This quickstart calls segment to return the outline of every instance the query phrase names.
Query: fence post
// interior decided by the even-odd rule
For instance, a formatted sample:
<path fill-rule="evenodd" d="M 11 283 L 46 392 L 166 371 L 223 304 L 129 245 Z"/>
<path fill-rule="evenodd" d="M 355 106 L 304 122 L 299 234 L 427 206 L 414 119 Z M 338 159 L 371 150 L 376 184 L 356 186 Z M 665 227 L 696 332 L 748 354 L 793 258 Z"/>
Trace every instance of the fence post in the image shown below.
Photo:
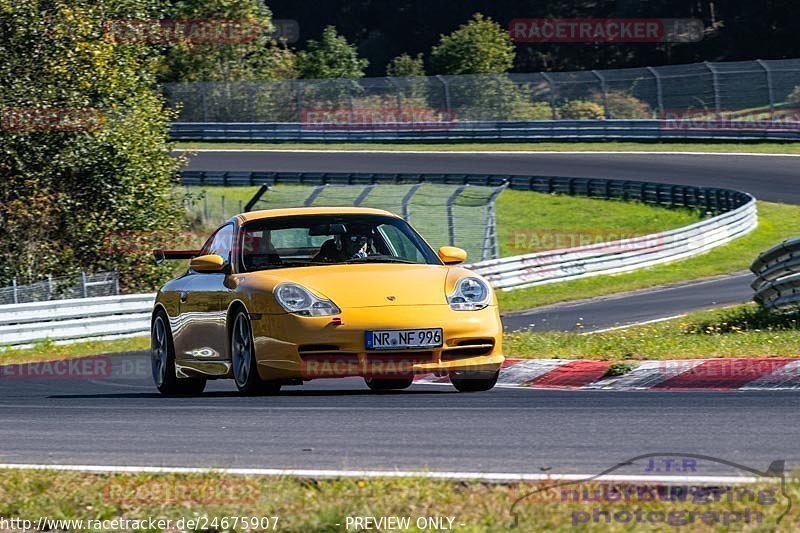
<path fill-rule="evenodd" d="M 505 119 L 503 111 L 504 105 L 503 107 L 503 102 L 502 81 L 498 75 L 492 75 L 493 79 L 497 82 L 497 90 L 498 94 L 497 99 L 497 108 L 499 120 L 503 121 Z"/>
<path fill-rule="evenodd" d="M 227 218 L 226 215 L 226 196 L 222 194 L 221 199 L 221 204 L 222 218 L 223 220 Z"/>
<path fill-rule="evenodd" d="M 458 197 L 468 185 L 461 185 L 447 198 L 446 205 L 448 225 L 449 242 L 450 246 L 455 246 L 455 240 L 456 236 L 454 219 L 453 206 Z"/>
<path fill-rule="evenodd" d="M 707 61 L 703 63 L 708 69 L 712 74 L 712 81 L 714 93 L 715 107 L 718 118 L 721 111 L 721 107 L 719 85 L 719 79 L 717 70 L 713 66 L 712 64 Z"/>
<path fill-rule="evenodd" d="M 303 82 L 299 81 L 294 81 L 296 103 L 297 113 L 297 122 L 303 122 L 302 111 L 302 106 L 301 87 L 300 87 Z"/>
<path fill-rule="evenodd" d="M 409 221 L 410 215 L 409 205 L 411 200 L 416 193 L 419 188 L 420 188 L 422 184 L 421 182 L 412 185 L 408 191 L 404 196 L 402 200 L 402 215 L 403 219 L 407 222 Z"/>
<path fill-rule="evenodd" d="M 86 274 L 83 270 L 81 273 L 81 277 L 82 293 L 83 298 L 87 298 L 88 296 L 87 287 Z"/>
<path fill-rule="evenodd" d="M 111 272 L 113 272 L 114 290 L 114 295 L 118 295 L 120 294 L 119 281 L 119 272 L 115 269 Z"/>
<path fill-rule="evenodd" d="M 598 79 L 600 87 L 601 92 L 601 96 L 603 104 L 605 118 L 609 119 L 614 118 L 609 111 L 607 101 L 607 92 L 606 83 L 604 77 L 596 70 L 591 70 L 592 74 Z"/>
<path fill-rule="evenodd" d="M 393 86 L 396 92 L 395 97 L 397 109 L 397 121 L 402 123 L 402 112 L 401 91 L 399 86 L 395 82 L 392 77 L 387 76 L 386 79 L 388 83 Z M 413 117 L 411 121 L 413 123 Z"/>
<path fill-rule="evenodd" d="M 659 110 L 659 114 L 662 119 L 664 118 L 664 112 L 663 91 L 662 80 L 656 69 L 652 67 L 646 67 L 649 72 L 653 75 L 656 83 L 657 105 Z"/>
<path fill-rule="evenodd" d="M 445 102 L 446 112 L 448 117 L 452 117 L 451 99 L 450 94 L 449 85 L 445 79 L 440 75 L 436 75 L 436 79 L 440 81 L 443 86 L 444 90 Z"/>
<path fill-rule="evenodd" d="M 552 77 L 548 73 L 542 72 L 542 76 L 547 82 L 550 87 L 550 101 L 552 117 L 553 120 L 557 120 L 557 112 L 556 108 L 557 94 L 557 89 L 556 84 Z"/>
<path fill-rule="evenodd" d="M 51 301 L 53 293 L 53 288 L 52 275 L 48 274 L 47 279 L 48 294 L 47 299 Z"/>
<path fill-rule="evenodd" d="M 207 222 L 209 218 L 208 196 L 208 191 L 204 189 L 203 194 L 203 222 Z"/>
<path fill-rule="evenodd" d="M 14 304 L 18 304 L 19 303 L 18 299 L 17 284 L 17 278 L 13 276 L 12 281 L 12 299 Z"/>
<path fill-rule="evenodd" d="M 770 118 L 774 123 L 775 117 L 775 108 L 774 91 L 774 87 L 772 75 L 772 72 L 768 65 L 764 60 L 758 59 L 757 62 L 762 68 L 765 71 L 767 84 L 769 101 L 770 107 Z"/>
<path fill-rule="evenodd" d="M 202 108 L 203 122 L 208 123 L 207 104 L 207 87 L 206 82 L 201 82 L 201 98 Z"/>

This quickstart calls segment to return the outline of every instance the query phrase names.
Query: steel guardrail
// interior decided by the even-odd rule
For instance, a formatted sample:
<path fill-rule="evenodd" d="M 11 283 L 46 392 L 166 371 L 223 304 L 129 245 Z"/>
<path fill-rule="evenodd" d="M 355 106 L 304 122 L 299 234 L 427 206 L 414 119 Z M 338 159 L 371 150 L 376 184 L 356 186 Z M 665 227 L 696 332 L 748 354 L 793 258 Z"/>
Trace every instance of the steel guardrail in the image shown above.
<path fill-rule="evenodd" d="M 0 306 L 0 346 L 26 345 L 49 339 L 55 341 L 71 341 L 96 338 L 116 338 L 149 333 L 151 315 L 156 294 L 134 294 L 87 298 L 45 301 Z"/>
<path fill-rule="evenodd" d="M 755 292 L 754 299 L 762 308 L 783 311 L 790 311 L 800 309 L 800 237 L 786 240 L 772 248 L 760 254 L 751 265 L 751 271 L 757 276 L 751 285 Z"/>
<path fill-rule="evenodd" d="M 331 127 L 322 129 L 302 123 L 258 122 L 225 123 L 221 122 L 194 123 L 178 122 L 172 124 L 169 131 L 171 139 L 178 141 L 326 142 L 344 142 L 479 141 L 606 140 L 639 140 L 654 141 L 676 139 L 721 140 L 773 140 L 800 141 L 800 122 L 784 122 L 774 127 L 761 129 L 745 122 L 739 128 L 731 121 L 704 121 L 702 126 L 684 126 L 669 120 L 639 119 L 585 119 L 580 120 L 494 121 L 461 121 L 450 123 L 385 124 L 380 127 L 360 128 L 353 126 L 342 128 Z"/>

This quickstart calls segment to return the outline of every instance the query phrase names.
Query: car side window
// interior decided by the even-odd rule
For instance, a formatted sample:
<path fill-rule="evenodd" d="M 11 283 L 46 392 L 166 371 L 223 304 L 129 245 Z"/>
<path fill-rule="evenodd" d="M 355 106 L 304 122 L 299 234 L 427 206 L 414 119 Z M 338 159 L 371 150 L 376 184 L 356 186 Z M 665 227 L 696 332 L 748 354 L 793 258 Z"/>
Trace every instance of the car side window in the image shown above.
<path fill-rule="evenodd" d="M 218 229 L 215 233 L 204 246 L 200 253 L 203 255 L 214 254 L 222 257 L 226 263 L 230 262 L 234 230 L 233 224 L 228 224 Z"/>

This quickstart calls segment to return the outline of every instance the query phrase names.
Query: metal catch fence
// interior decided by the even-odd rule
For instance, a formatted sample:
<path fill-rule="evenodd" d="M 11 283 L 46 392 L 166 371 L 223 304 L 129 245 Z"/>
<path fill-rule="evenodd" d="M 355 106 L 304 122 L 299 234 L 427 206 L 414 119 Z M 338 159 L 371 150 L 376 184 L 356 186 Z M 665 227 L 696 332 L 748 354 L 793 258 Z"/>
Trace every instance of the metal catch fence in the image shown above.
<path fill-rule="evenodd" d="M 107 272 L 89 273 L 82 272 L 76 276 L 47 277 L 46 279 L 29 284 L 22 285 L 18 284 L 16 278 L 12 279 L 12 285 L 0 289 L 0 304 L 17 304 L 53 300 L 83 298 L 117 295 L 120 293 L 119 286 L 119 278 L 116 270 Z"/>
<path fill-rule="evenodd" d="M 709 62 L 683 65 L 590 71 L 513 74 L 311 80 L 167 83 L 161 86 L 169 105 L 180 108 L 178 123 L 301 123 L 305 130 L 392 128 L 446 132 L 452 123 L 478 121 L 525 121 L 595 119 L 671 119 L 687 121 L 716 120 L 748 122 L 767 120 L 771 123 L 796 122 L 800 105 L 800 59 Z"/>

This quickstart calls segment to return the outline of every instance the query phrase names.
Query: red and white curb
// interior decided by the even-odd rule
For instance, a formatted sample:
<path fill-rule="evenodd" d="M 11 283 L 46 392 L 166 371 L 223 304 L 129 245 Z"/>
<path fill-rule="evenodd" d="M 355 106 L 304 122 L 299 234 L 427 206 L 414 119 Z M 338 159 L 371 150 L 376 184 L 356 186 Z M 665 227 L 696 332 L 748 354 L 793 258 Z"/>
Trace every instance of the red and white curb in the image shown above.
<path fill-rule="evenodd" d="M 551 359 L 507 359 L 501 370 L 497 386 L 515 388 L 585 390 L 787 390 L 800 389 L 800 358 L 763 357 L 759 358 L 735 358 L 697 359 L 632 362 L 636 367 L 621 376 L 606 376 L 613 361 Z M 449 378 L 423 374 L 414 380 L 419 384 L 449 384 Z"/>

